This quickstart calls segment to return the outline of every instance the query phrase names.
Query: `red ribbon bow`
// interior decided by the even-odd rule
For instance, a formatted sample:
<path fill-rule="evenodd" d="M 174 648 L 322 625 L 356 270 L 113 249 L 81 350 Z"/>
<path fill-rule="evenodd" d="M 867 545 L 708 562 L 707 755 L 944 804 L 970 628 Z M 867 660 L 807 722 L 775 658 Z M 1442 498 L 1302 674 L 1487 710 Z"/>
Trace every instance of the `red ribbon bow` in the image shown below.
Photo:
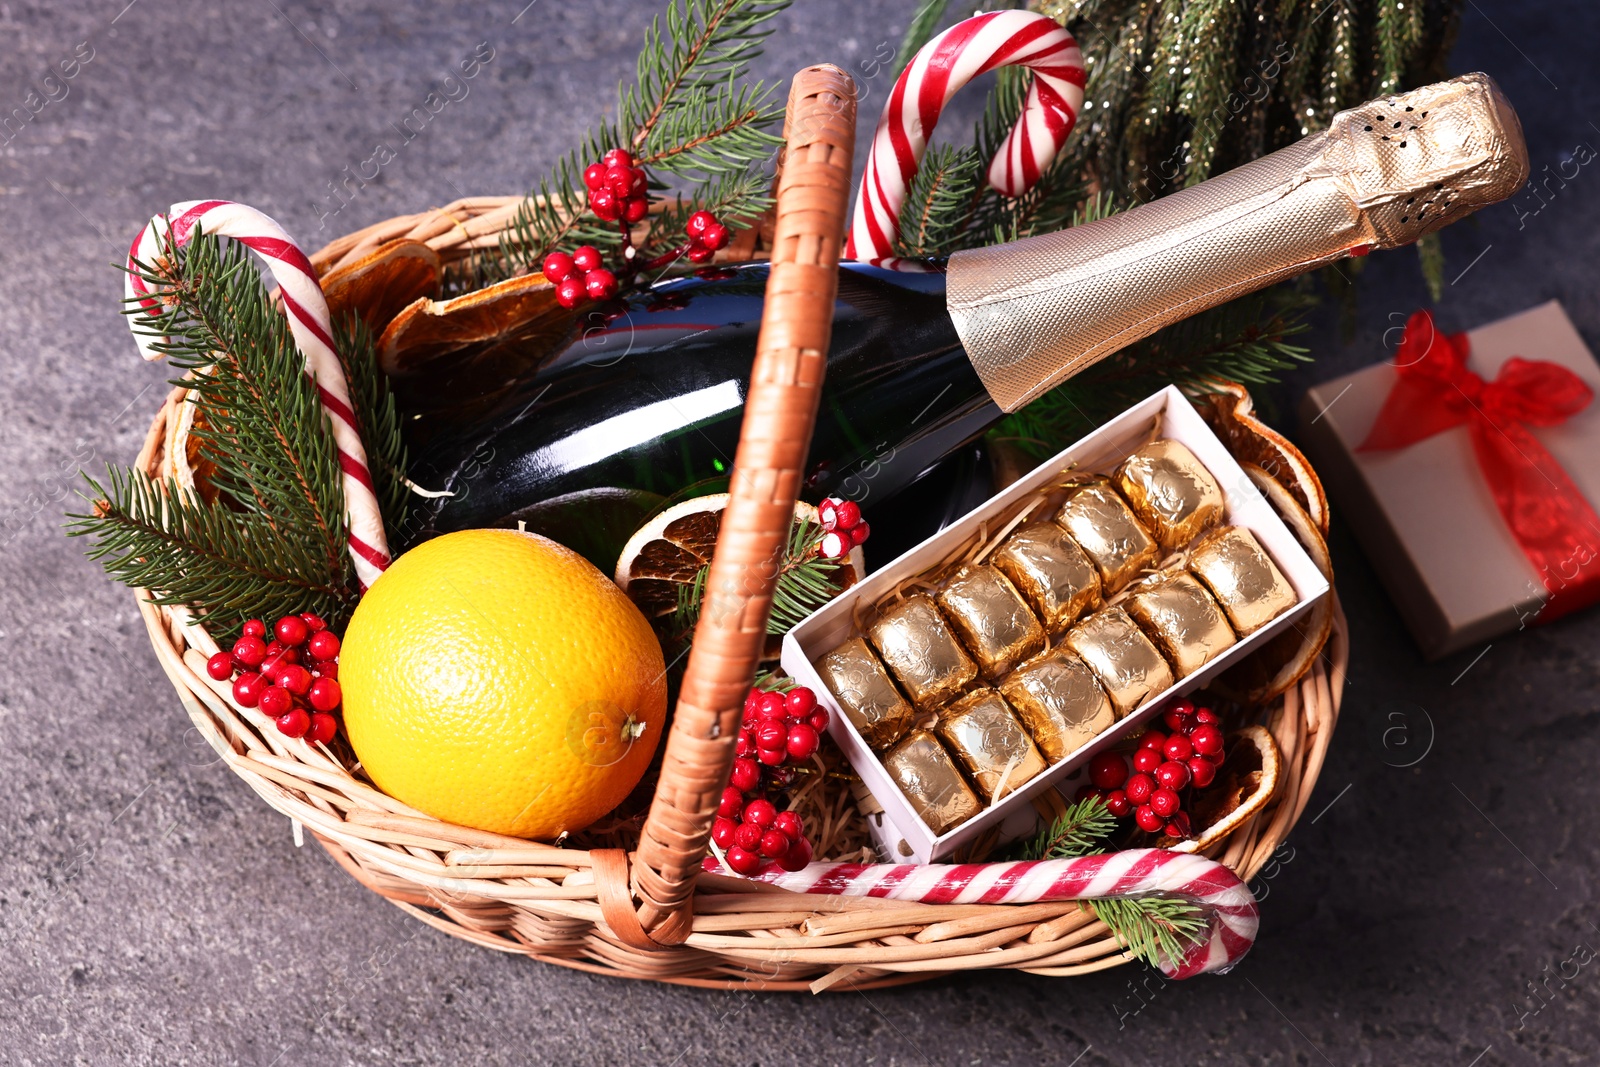
<path fill-rule="evenodd" d="M 1545 623 L 1600 599 L 1600 569 L 1585 566 L 1600 557 L 1600 519 L 1564 469 L 1527 428 L 1557 426 L 1592 403 L 1593 390 L 1571 371 L 1555 363 L 1514 357 L 1505 362 L 1495 380 L 1488 381 L 1465 366 L 1470 348 L 1466 334 L 1446 335 L 1438 331 L 1429 312 L 1420 309 L 1409 318 L 1394 361 L 1398 378 L 1360 451 L 1399 449 L 1465 423 L 1482 473 L 1504 520 L 1550 594 L 1537 619 Z"/>

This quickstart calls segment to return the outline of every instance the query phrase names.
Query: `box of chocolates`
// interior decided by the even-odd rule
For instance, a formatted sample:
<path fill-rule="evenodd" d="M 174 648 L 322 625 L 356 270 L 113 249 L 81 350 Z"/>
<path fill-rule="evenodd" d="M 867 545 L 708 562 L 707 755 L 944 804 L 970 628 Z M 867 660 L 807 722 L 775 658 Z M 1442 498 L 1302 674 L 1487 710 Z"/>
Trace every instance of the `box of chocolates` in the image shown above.
<path fill-rule="evenodd" d="M 1194 689 L 1290 623 L 1329 590 L 1325 578 L 1180 390 L 1168 388 L 1126 411 L 939 533 L 883 567 L 791 629 L 783 642 L 782 667 L 831 709 L 830 731 L 882 810 L 868 817 L 885 858 L 932 862 L 1029 833 L 1040 820 L 1033 799 L 1059 786 L 1098 751 L 1139 729 L 1164 700 Z"/>

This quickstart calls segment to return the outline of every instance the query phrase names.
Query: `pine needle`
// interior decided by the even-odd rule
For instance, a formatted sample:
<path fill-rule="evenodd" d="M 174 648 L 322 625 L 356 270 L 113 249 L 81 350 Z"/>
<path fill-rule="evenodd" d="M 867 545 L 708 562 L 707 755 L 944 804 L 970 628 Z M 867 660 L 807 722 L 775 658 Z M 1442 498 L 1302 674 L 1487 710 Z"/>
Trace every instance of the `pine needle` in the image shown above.
<path fill-rule="evenodd" d="M 1085 902 L 1089 909 L 1110 928 L 1117 940 L 1131 956 L 1157 967 L 1163 960 L 1180 961 L 1190 945 L 1198 944 L 1204 938 L 1208 924 L 1198 904 L 1185 899 L 1157 897 L 1103 898 Z"/>
<path fill-rule="evenodd" d="M 1014 850 L 1012 858 L 1025 860 L 1077 858 L 1105 848 L 1104 839 L 1116 830 L 1116 820 L 1099 796 L 1089 796 L 1070 805 L 1065 812 L 1031 839 Z"/>

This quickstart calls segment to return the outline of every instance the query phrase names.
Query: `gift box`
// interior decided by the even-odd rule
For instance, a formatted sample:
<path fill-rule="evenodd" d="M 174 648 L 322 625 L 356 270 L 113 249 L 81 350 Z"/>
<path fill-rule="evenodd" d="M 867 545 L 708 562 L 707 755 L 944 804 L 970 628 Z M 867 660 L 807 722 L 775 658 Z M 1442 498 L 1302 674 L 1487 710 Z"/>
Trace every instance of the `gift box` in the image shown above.
<path fill-rule="evenodd" d="M 1310 389 L 1301 404 L 1301 438 L 1338 512 L 1355 534 L 1425 656 L 1431 660 L 1531 625 L 1547 622 L 1600 599 L 1600 522 L 1592 503 L 1600 500 L 1600 414 L 1591 400 L 1600 382 L 1600 367 L 1558 302 L 1551 302 L 1460 335 L 1445 335 L 1424 311 L 1408 320 L 1394 359 Z"/>
<path fill-rule="evenodd" d="M 810 687 L 831 714 L 828 730 L 882 810 L 868 816 L 869 827 L 884 857 L 926 863 L 948 857 L 992 832 L 1002 842 L 1032 831 L 1040 819 L 1032 800 L 1046 790 L 1063 786 L 1093 755 L 1140 729 L 1172 698 L 1195 690 L 1301 618 L 1330 588 L 1325 577 L 1220 440 L 1179 389 L 1171 386 L 1130 408 L 930 538 L 851 587 L 791 629 L 783 640 L 782 667 L 800 684 Z M 1294 590 L 1297 601 L 1271 621 L 1245 635 L 1197 669 L 1128 710 L 1066 756 L 974 814 L 933 828 L 908 803 L 893 774 L 844 712 L 818 666 L 853 635 L 868 608 L 908 581 L 945 565 L 983 534 L 1005 528 L 1034 496 L 1072 475 L 1109 474 L 1138 447 L 1157 436 L 1184 444 L 1215 478 L 1223 494 L 1222 524 L 1248 529 Z M 924 749 L 931 743 L 914 732 L 911 738 Z"/>

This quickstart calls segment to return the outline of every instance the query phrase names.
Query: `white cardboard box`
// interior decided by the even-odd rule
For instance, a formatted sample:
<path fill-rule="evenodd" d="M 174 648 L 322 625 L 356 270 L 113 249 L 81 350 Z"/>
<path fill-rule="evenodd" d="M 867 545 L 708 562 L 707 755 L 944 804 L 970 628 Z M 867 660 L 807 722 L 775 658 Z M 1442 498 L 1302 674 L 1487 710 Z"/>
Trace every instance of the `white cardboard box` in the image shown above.
<path fill-rule="evenodd" d="M 994 827 L 1004 841 L 1031 832 L 1039 819 L 1029 799 L 1060 784 L 1097 753 L 1152 717 L 1163 702 L 1195 689 L 1289 625 L 1330 589 L 1327 580 L 1183 393 L 1171 385 L 1119 415 L 963 517 L 854 586 L 795 626 L 784 638 L 781 661 L 785 672 L 813 691 L 830 713 L 829 731 L 884 812 L 868 820 L 879 848 L 888 859 L 929 863 L 948 855 Z M 870 604 L 892 591 L 902 580 L 928 570 L 956 554 L 987 521 L 1005 522 L 1034 492 L 1054 485 L 1067 471 L 1108 473 L 1145 440 L 1155 419 L 1160 423 L 1157 435 L 1183 442 L 1215 476 L 1226 498 L 1226 523 L 1249 528 L 1294 588 L 1299 600 L 1293 608 L 1172 687 L 1145 703 L 1072 754 L 980 814 L 937 837 L 912 808 L 839 707 L 812 664 L 850 636 L 857 604 Z"/>

